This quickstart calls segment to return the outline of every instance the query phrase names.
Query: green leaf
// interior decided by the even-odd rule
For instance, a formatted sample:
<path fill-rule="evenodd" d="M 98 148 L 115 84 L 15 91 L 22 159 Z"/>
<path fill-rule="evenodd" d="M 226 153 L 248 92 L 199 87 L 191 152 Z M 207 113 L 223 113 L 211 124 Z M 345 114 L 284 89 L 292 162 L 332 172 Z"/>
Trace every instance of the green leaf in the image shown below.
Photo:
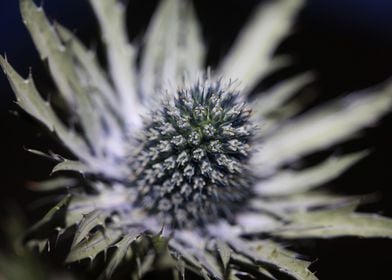
<path fill-rule="evenodd" d="M 28 184 L 29 188 L 34 191 L 47 192 L 74 187 L 77 185 L 77 180 L 73 178 L 61 177 L 56 177 L 58 178 L 54 178 L 40 182 L 32 182 Z"/>
<path fill-rule="evenodd" d="M 57 23 L 56 22 L 55 27 L 61 39 L 69 48 L 74 59 L 75 59 L 74 63 L 79 65 L 82 69 L 84 75 L 87 80 L 89 87 L 94 87 L 99 93 L 99 94 L 112 109 L 116 109 L 120 104 L 115 92 L 108 80 L 97 59 L 96 54 L 92 51 L 87 49 L 83 44 L 73 33 L 63 26 Z M 112 112 L 116 114 L 116 110 Z"/>
<path fill-rule="evenodd" d="M 57 215 L 59 215 L 61 211 L 65 210 L 65 209 L 68 205 L 71 199 L 71 195 L 67 195 L 55 206 L 39 221 L 31 227 L 30 232 L 40 231 L 43 228 L 41 227 L 45 227 L 49 224 L 56 221 L 57 219 Z"/>
<path fill-rule="evenodd" d="M 271 266 L 273 268 L 283 272 L 299 280 L 313 280 L 317 279 L 313 273 L 308 270 L 309 263 L 298 259 L 296 257 L 293 253 L 289 251 L 284 249 L 279 245 L 275 243 L 267 241 L 261 241 L 256 243 L 255 242 L 256 246 L 250 246 L 248 241 L 243 241 L 240 239 L 231 239 L 227 241 L 234 250 L 239 254 L 243 255 L 260 264 Z"/>
<path fill-rule="evenodd" d="M 56 115 L 50 106 L 41 96 L 38 92 L 33 82 L 31 74 L 29 76 L 26 80 L 22 78 L 2 56 L 0 56 L 0 64 L 8 79 L 16 95 L 18 105 L 29 114 L 44 124 L 50 131 L 54 131 L 68 148 L 81 159 L 87 161 L 91 159 L 91 155 L 89 153 L 89 148 L 86 144 L 83 139 L 78 136 L 75 132 L 67 128 Z"/>
<path fill-rule="evenodd" d="M 326 149 L 337 143 L 353 137 L 361 129 L 375 124 L 378 119 L 391 110 L 392 104 L 392 84 L 385 84 L 381 89 L 375 90 L 367 90 L 357 93 L 353 93 L 343 98 L 340 98 L 313 110 L 289 122 L 274 133 L 264 139 L 263 149 L 255 154 L 252 160 L 252 164 L 266 168 L 276 168 L 284 163 L 293 161 L 303 156 L 321 149 Z"/>
<path fill-rule="evenodd" d="M 330 238 L 342 236 L 354 236 L 372 238 L 372 237 L 383 238 L 392 238 L 392 219 L 380 216 L 376 214 L 371 214 L 353 213 L 354 209 L 358 205 L 352 204 L 347 206 L 333 209 L 322 210 L 309 212 L 305 212 L 293 214 L 290 218 L 291 222 L 287 227 L 275 233 L 276 236 L 287 238 Z"/>
<path fill-rule="evenodd" d="M 250 270 L 252 271 L 248 272 L 257 279 L 262 277 L 258 277 L 260 273 L 264 278 L 275 280 L 277 280 L 268 270 L 260 266 L 260 264 L 256 263 L 248 258 L 235 252 L 232 252 L 232 257 L 231 257 L 233 265 L 234 268 L 232 269 L 233 273 L 234 274 L 238 273 L 243 274 L 245 269 Z M 238 279 L 240 278 L 236 278 L 234 279 Z"/>
<path fill-rule="evenodd" d="M 155 265 L 156 268 L 163 269 L 169 269 L 176 268 L 177 262 L 172 256 L 170 253 L 169 246 L 168 246 L 170 238 L 165 236 L 164 236 L 161 231 L 159 234 L 149 235 L 145 236 L 150 240 L 153 250 L 156 256 Z"/>
<path fill-rule="evenodd" d="M 228 266 L 230 261 L 231 255 L 231 249 L 227 244 L 227 243 L 219 239 L 217 239 L 216 242 L 216 248 L 219 254 L 225 273 L 226 274 L 227 269 L 228 271 Z"/>
<path fill-rule="evenodd" d="M 100 149 L 102 130 L 99 119 L 100 117 L 95 107 L 87 89 L 82 85 L 69 49 L 62 43 L 54 28 L 49 22 L 44 13 L 42 8 L 36 6 L 32 0 L 20 0 L 20 8 L 23 20 L 29 30 L 33 40 L 38 49 L 42 59 L 47 59 L 49 65 L 49 69 L 58 89 L 67 102 L 68 108 L 76 114 L 79 119 L 89 143 L 96 153 L 101 152 Z"/>
<path fill-rule="evenodd" d="M 252 211 L 245 211 L 242 213 L 240 213 L 235 217 L 236 225 L 241 228 L 241 234 L 255 234 L 267 231 L 273 230 L 282 226 L 282 223 L 281 219 L 277 219 L 277 216 L 283 214 L 279 211 L 273 212 L 266 206 L 263 207 L 263 203 L 260 203 L 262 207 L 259 207 L 260 212 Z"/>
<path fill-rule="evenodd" d="M 104 272 L 104 277 L 109 280 L 112 276 L 116 268 L 119 266 L 126 256 L 131 244 L 141 235 L 141 232 L 136 230 L 131 230 L 130 232 L 125 235 L 122 239 L 112 246 L 116 247 L 116 250 L 108 263 Z"/>
<path fill-rule="evenodd" d="M 240 34 L 232 48 L 220 66 L 217 75 L 239 80 L 247 92 L 251 91 L 256 84 L 267 71 L 273 56 L 274 52 L 281 41 L 288 33 L 292 24 L 292 21 L 304 1 L 298 0 L 278 0 L 260 4 L 249 23 Z"/>
<path fill-rule="evenodd" d="M 169 243 L 169 247 L 173 253 L 175 258 L 184 260 L 187 268 L 204 277 L 208 279 L 211 275 L 213 278 L 222 279 L 223 277 L 218 265 L 215 260 L 212 259 L 211 255 L 207 256 L 208 253 L 206 251 L 202 252 L 198 249 L 193 247 L 192 248 L 188 248 L 183 245 L 175 240 L 176 239 L 171 239 Z"/>
<path fill-rule="evenodd" d="M 304 193 L 294 194 L 287 196 L 274 197 L 273 199 L 269 199 L 257 198 L 251 201 L 250 202 L 252 209 L 256 209 L 263 212 L 272 213 L 279 216 L 283 218 L 288 214 L 286 213 L 302 212 L 307 211 L 312 208 L 321 207 L 326 207 L 346 204 L 361 200 L 371 199 L 371 196 L 343 196 L 339 195 L 331 194 L 327 192 L 319 191 L 312 191 Z M 255 214 L 254 213 L 255 219 L 262 214 L 259 213 Z M 276 222 L 276 226 L 281 226 L 281 223 Z M 264 226 L 268 231 L 268 227 Z"/>
<path fill-rule="evenodd" d="M 258 94 L 252 105 L 254 117 L 258 118 L 262 121 L 265 116 L 278 109 L 287 101 L 305 86 L 314 80 L 314 75 L 311 73 L 304 73 L 286 80 L 282 81 L 266 92 L 261 94 Z"/>
<path fill-rule="evenodd" d="M 203 45 L 197 20 L 190 2 L 178 0 L 163 0 L 160 4 L 149 26 L 146 36 L 146 44 L 143 52 L 141 68 L 141 84 L 143 95 L 147 97 L 147 104 L 156 101 L 157 93 L 164 89 L 170 88 L 171 82 L 175 87 L 182 84 L 182 78 L 187 77 L 192 82 L 196 81 L 197 74 L 200 74 L 205 54 L 205 50 Z"/>
<path fill-rule="evenodd" d="M 118 109 L 121 105 L 121 101 L 107 79 L 96 58 L 96 55 L 91 51 L 87 50 L 85 46 L 68 30 L 57 23 L 55 26 L 61 38 L 65 43 L 74 61 L 75 68 L 77 68 L 79 78 L 88 92 L 96 109 L 100 116 L 101 120 L 109 130 L 102 131 L 100 138 L 96 141 L 96 149 L 102 153 L 97 155 L 106 159 L 111 157 L 120 158 L 125 156 L 125 150 L 123 138 L 125 132 L 124 122 L 121 113 Z M 113 162 L 108 162 L 109 167 Z M 109 173 L 121 173 L 119 172 L 106 172 Z"/>
<path fill-rule="evenodd" d="M 71 248 L 70 252 L 65 261 L 65 262 L 69 263 L 77 261 L 88 258 L 92 261 L 100 252 L 104 252 L 111 246 L 119 239 L 121 235 L 121 231 L 108 228 L 105 228 L 105 230 L 99 230 L 91 234 L 75 246 Z"/>
<path fill-rule="evenodd" d="M 51 174 L 61 171 L 73 171 L 83 174 L 90 172 L 91 173 L 92 171 L 84 164 L 78 161 L 77 161 L 65 159 L 64 160 L 56 165 L 52 170 Z"/>
<path fill-rule="evenodd" d="M 90 213 L 98 209 L 105 211 L 111 211 L 114 209 L 120 209 L 127 208 L 132 202 L 132 198 L 128 190 L 124 190 L 114 191 L 113 189 L 109 189 L 107 185 L 101 183 L 95 183 L 95 187 L 99 190 L 99 194 L 91 195 L 86 194 L 82 194 L 72 197 L 67 210 L 66 217 L 66 226 L 68 227 L 80 222 L 86 214 Z"/>
<path fill-rule="evenodd" d="M 41 253 L 47 248 L 48 252 L 50 249 L 50 243 L 49 239 L 45 238 L 46 239 L 32 239 L 27 241 L 26 244 L 27 247 L 32 249 L 33 248 L 38 248 L 38 252 Z"/>
<path fill-rule="evenodd" d="M 102 39 L 106 46 L 108 63 L 111 77 L 120 100 L 120 107 L 118 108 L 122 113 L 122 117 L 125 123 L 130 124 L 130 130 L 136 127 L 140 127 L 141 123 L 140 115 L 142 107 L 137 93 L 136 58 L 136 48 L 128 43 L 126 27 L 125 14 L 126 11 L 124 6 L 120 1 L 114 0 L 90 0 L 90 3 L 94 10 L 100 24 L 102 35 Z"/>
<path fill-rule="evenodd" d="M 281 107 L 276 108 L 267 115 L 263 116 L 259 116 L 261 122 L 263 123 L 262 128 L 262 138 L 267 138 L 272 135 L 288 122 L 296 116 L 297 116 L 307 108 L 317 97 L 317 92 L 310 90 L 301 90 L 295 97 L 290 99 L 285 103 L 280 106 Z"/>
<path fill-rule="evenodd" d="M 263 180 L 256 184 L 255 189 L 256 193 L 262 196 L 285 196 L 297 193 L 305 192 L 321 185 L 338 177 L 349 168 L 363 158 L 369 154 L 366 150 L 361 152 L 355 153 L 339 157 L 333 157 L 315 166 L 310 167 L 304 170 L 292 171 L 282 171 L 275 174 L 269 179 Z"/>
<path fill-rule="evenodd" d="M 110 213 L 103 211 L 99 210 L 95 210 L 85 215 L 79 224 L 76 231 L 72 245 L 72 247 L 74 247 L 78 244 L 84 239 L 87 238 L 91 230 L 98 226 L 101 226 L 101 228 L 105 228 L 105 221 L 110 215 Z"/>

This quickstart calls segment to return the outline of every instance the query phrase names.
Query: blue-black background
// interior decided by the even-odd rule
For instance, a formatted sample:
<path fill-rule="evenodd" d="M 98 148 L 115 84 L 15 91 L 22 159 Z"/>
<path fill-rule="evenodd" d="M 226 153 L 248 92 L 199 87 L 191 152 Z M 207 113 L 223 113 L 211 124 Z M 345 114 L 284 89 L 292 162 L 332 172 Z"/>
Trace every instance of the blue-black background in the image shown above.
<path fill-rule="evenodd" d="M 313 68 L 318 74 L 318 79 L 313 87 L 320 92 L 315 104 L 344 93 L 363 88 L 383 81 L 392 75 L 392 0 L 310 0 L 298 20 L 294 34 L 281 46 L 280 51 L 289 51 L 296 58 L 296 66 L 285 74 Z M 23 210 L 29 210 L 27 205 L 35 196 L 24 188 L 26 180 L 45 179 L 52 164 L 23 151 L 23 147 L 44 147 L 48 144 L 55 147 L 49 137 L 37 133 L 37 125 L 23 114 L 16 116 L 11 112 L 17 109 L 13 102 L 12 92 L 4 76 L 0 72 L 0 161 L 3 166 L 0 170 L 0 212 L 3 216 L 9 214 L 9 205 L 16 203 L 23 206 Z M 320 241 L 307 243 L 297 249 L 314 258 L 319 257 L 312 267 L 321 279 L 390 279 L 389 265 L 391 261 L 392 241 L 378 239 L 366 240 L 342 238 L 332 241 Z M 392 136 L 389 132 L 392 127 L 392 118 L 390 114 L 376 127 L 367 129 L 363 140 L 350 142 L 341 149 L 353 150 L 369 146 L 373 147 L 373 154 L 333 183 L 336 189 L 344 193 L 352 194 L 378 192 L 382 195 L 379 201 L 363 208 L 364 211 L 376 211 L 392 217 L 391 182 Z M 238 31 L 259 1 L 253 0 L 196 0 L 195 4 L 203 27 L 203 33 L 210 51 L 208 59 L 210 64 L 215 64 L 225 54 Z M 50 91 L 50 81 L 19 15 L 17 0 L 0 0 L 0 53 L 6 53 L 9 60 L 18 71 L 26 76 L 31 66 L 39 88 Z M 98 45 L 99 38 L 96 20 L 86 0 L 46 0 L 43 5 L 50 18 L 60 22 L 73 30 L 87 44 L 93 47 Z M 130 37 L 139 41 L 157 2 L 152 0 L 134 1 L 130 0 L 128 4 L 128 22 Z M 28 218 L 35 218 L 34 214 L 27 213 Z"/>

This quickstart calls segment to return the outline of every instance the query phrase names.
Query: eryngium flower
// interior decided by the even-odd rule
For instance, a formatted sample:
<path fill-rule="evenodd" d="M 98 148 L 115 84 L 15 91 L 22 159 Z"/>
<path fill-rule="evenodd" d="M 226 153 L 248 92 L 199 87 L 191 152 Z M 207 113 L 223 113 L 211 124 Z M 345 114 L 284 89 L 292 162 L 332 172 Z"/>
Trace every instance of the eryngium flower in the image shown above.
<path fill-rule="evenodd" d="M 239 101 L 239 94 L 234 92 L 220 82 L 214 83 L 203 81 L 187 89 L 179 91 L 172 102 L 168 101 L 162 104 L 161 109 L 152 112 L 145 125 L 138 140 L 140 144 L 134 156 L 130 160 L 136 185 L 138 189 L 138 205 L 155 214 L 162 217 L 166 224 L 174 224 L 176 228 L 196 223 L 202 226 L 209 222 L 216 221 L 218 217 L 231 217 L 235 209 L 249 198 L 251 193 L 251 174 L 248 169 L 251 140 L 253 133 L 253 127 L 250 122 L 250 111 L 243 102 Z"/>
<path fill-rule="evenodd" d="M 39 190 L 64 190 L 69 193 L 40 221 L 31 228 L 27 240 L 28 245 L 49 249 L 50 239 L 56 230 L 60 241 L 71 235 L 73 239 L 65 262 L 75 262 L 104 255 L 106 264 L 102 277 L 111 278 L 117 268 L 126 269 L 134 278 L 139 278 L 149 271 L 163 266 L 182 276 L 187 269 L 208 279 L 237 279 L 242 277 L 273 278 L 278 273 L 284 273 L 296 279 L 317 279 L 308 268 L 310 264 L 282 246 L 278 241 L 311 238 L 329 238 L 339 236 L 392 237 L 392 220 L 376 215 L 354 213 L 358 201 L 319 191 L 315 188 L 338 176 L 368 153 L 364 151 L 332 157 L 308 167 L 292 168 L 303 156 L 328 148 L 353 136 L 362 128 L 374 124 L 392 106 L 392 89 L 389 83 L 372 90 L 351 94 L 303 114 L 299 113 L 305 105 L 299 90 L 312 80 L 312 74 L 306 73 L 280 82 L 266 91 L 249 97 L 255 85 L 268 74 L 282 66 L 282 58 L 273 56 L 274 50 L 289 30 L 291 22 L 302 4 L 300 0 L 275 0 L 260 5 L 230 51 L 217 68 L 210 71 L 204 61 L 206 51 L 190 1 L 162 0 L 147 31 L 143 46 L 128 42 L 124 25 L 125 9 L 119 0 L 90 0 L 98 19 L 107 53 L 108 71 L 104 71 L 95 56 L 70 32 L 59 24 L 51 25 L 41 8 L 37 8 L 32 0 L 19 0 L 23 19 L 42 57 L 47 63 L 67 115 L 72 117 L 72 126 L 42 97 L 35 87 L 31 75 L 24 80 L 2 56 L 0 62 L 15 92 L 18 105 L 48 128 L 76 158 L 69 159 L 53 154 L 48 155 L 58 162 L 52 173 L 65 171 L 84 174 L 83 179 L 77 176 L 57 177 L 41 184 Z"/>

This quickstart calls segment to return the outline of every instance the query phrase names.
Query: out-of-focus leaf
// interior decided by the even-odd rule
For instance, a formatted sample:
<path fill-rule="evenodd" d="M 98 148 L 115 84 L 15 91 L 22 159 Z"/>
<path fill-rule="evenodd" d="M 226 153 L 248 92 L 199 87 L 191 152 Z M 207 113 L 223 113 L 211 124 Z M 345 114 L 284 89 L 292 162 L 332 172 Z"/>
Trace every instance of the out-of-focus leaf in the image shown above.
<path fill-rule="evenodd" d="M 372 238 L 372 237 L 383 238 L 392 238 L 392 219 L 380 216 L 376 214 L 369 214 L 355 213 L 353 212 L 357 204 L 352 204 L 347 206 L 334 209 L 321 210 L 308 212 L 302 212 L 294 214 L 290 217 L 292 224 L 275 233 L 276 236 L 287 238 L 330 238 L 342 236 L 354 236 Z"/>
<path fill-rule="evenodd" d="M 129 192 L 125 191 L 101 190 L 100 194 L 92 195 L 82 195 L 74 196 L 71 200 L 67 209 L 66 218 L 66 226 L 68 227 L 80 222 L 86 214 L 90 213 L 97 209 L 105 210 L 120 209 L 127 209 L 132 200 Z"/>
<path fill-rule="evenodd" d="M 332 206 L 341 205 L 361 200 L 371 199 L 371 196 L 341 196 L 319 191 L 314 191 L 310 192 L 296 194 L 292 194 L 286 197 L 284 196 L 276 197 L 272 199 L 255 199 L 250 202 L 252 209 L 257 209 L 261 211 L 267 211 L 267 213 L 273 213 L 279 216 L 283 217 L 288 213 L 299 212 L 303 212 L 308 210 L 312 208 Z M 264 230 L 269 230 L 269 228 L 265 228 Z"/>
<path fill-rule="evenodd" d="M 278 0 L 260 4 L 251 20 L 242 32 L 231 50 L 220 66 L 217 72 L 218 76 L 223 76 L 241 81 L 241 85 L 249 92 L 267 71 L 276 48 L 281 41 L 288 33 L 292 24 L 292 19 L 297 13 L 303 2 L 300 0 Z"/>
<path fill-rule="evenodd" d="M 216 248 L 219 254 L 221 261 L 223 265 L 224 272 L 226 273 L 230 261 L 231 255 L 231 249 L 227 244 L 227 243 L 219 239 L 217 239 L 216 242 Z"/>
<path fill-rule="evenodd" d="M 104 274 L 104 277 L 106 277 L 106 279 L 110 279 L 114 272 L 117 267 L 119 266 L 126 256 L 132 242 L 133 242 L 140 236 L 141 232 L 136 230 L 132 231 L 127 234 L 119 241 L 115 244 L 112 246 L 116 247 L 116 250 L 110 260 L 106 267 Z"/>
<path fill-rule="evenodd" d="M 99 230 L 93 233 L 75 246 L 71 248 L 70 252 L 65 261 L 68 263 L 77 261 L 88 258 L 92 261 L 100 252 L 104 252 L 111 246 L 120 238 L 121 234 L 121 230 L 114 230 L 108 227 L 103 230 Z"/>
<path fill-rule="evenodd" d="M 150 251 L 145 255 L 141 261 L 137 272 L 138 276 L 138 279 L 143 279 L 144 276 L 149 272 L 153 270 L 153 268 L 156 257 L 155 253 Z"/>
<path fill-rule="evenodd" d="M 308 270 L 309 263 L 295 258 L 294 254 L 284 249 L 279 245 L 275 243 L 266 241 L 259 241 L 256 246 L 250 246 L 249 243 L 251 242 L 246 242 L 239 239 L 235 240 L 231 239 L 227 241 L 230 245 L 237 253 L 245 256 L 249 258 L 258 263 L 270 266 L 274 269 L 281 271 L 297 279 L 302 280 L 313 280 L 317 279 L 313 273 Z"/>
<path fill-rule="evenodd" d="M 36 248 L 37 248 L 39 253 L 41 253 L 47 248 L 48 251 L 50 251 L 50 244 L 49 240 L 45 238 L 46 239 L 32 239 L 26 242 L 26 246 L 31 249 Z"/>
<path fill-rule="evenodd" d="M 235 216 L 236 223 L 241 229 L 242 234 L 253 234 L 273 230 L 282 226 L 282 222 L 275 215 L 281 214 L 281 211 L 271 212 L 268 206 L 264 206 L 260 203 L 262 207 L 260 212 L 251 211 L 247 212 L 245 211 Z M 273 213 L 273 216 L 268 213 Z"/>
<path fill-rule="evenodd" d="M 5 280 L 19 280 L 23 279 L 36 280 L 44 280 L 48 279 L 46 274 L 43 265 L 38 262 L 30 256 L 11 256 L 0 253 L 0 279 Z"/>
<path fill-rule="evenodd" d="M 78 161 L 70 160 L 66 159 L 56 165 L 51 172 L 52 174 L 61 171 L 73 171 L 77 172 L 81 174 L 84 174 L 90 171 L 91 172 L 88 167 L 84 164 Z"/>
<path fill-rule="evenodd" d="M 258 151 L 252 159 L 254 165 L 264 165 L 268 167 L 277 167 L 286 162 L 292 161 L 302 156 L 321 149 L 325 149 L 337 143 L 352 137 L 361 129 L 372 125 L 392 108 L 392 85 L 388 83 L 378 90 L 367 90 L 363 92 L 355 93 L 349 95 L 344 98 L 340 98 L 289 122 L 274 133 L 265 139 L 262 150 Z"/>
<path fill-rule="evenodd" d="M 286 103 L 281 106 L 271 113 L 260 120 L 262 124 L 262 134 L 261 138 L 267 138 L 287 123 L 294 117 L 302 111 L 310 104 L 314 101 L 318 94 L 314 91 L 301 91 L 298 95 L 291 99 Z"/>
<path fill-rule="evenodd" d="M 304 73 L 294 77 L 287 80 L 282 81 L 272 88 L 265 93 L 257 95 L 257 96 L 252 105 L 254 109 L 252 114 L 261 121 L 263 121 L 264 116 L 278 109 L 288 100 L 301 89 L 308 84 L 313 81 L 314 78 L 312 73 Z"/>
<path fill-rule="evenodd" d="M 45 181 L 39 182 L 33 182 L 29 183 L 28 187 L 32 190 L 35 191 L 40 191 L 47 192 L 62 189 L 74 187 L 77 185 L 77 180 L 73 178 L 61 177 L 56 177 L 58 178 L 53 178 Z"/>
<path fill-rule="evenodd" d="M 99 114 L 104 127 L 100 134 L 100 140 L 96 142 L 96 149 L 100 152 L 95 155 L 102 158 L 100 160 L 107 162 L 107 166 L 110 166 L 114 163 L 109 161 L 112 158 L 116 159 L 124 156 L 124 133 L 125 129 L 121 112 L 118 108 L 121 107 L 121 101 L 112 88 L 98 62 L 95 55 L 92 51 L 87 50 L 85 46 L 68 30 L 62 26 L 56 23 L 56 29 L 59 33 L 61 38 L 70 50 L 70 54 L 74 60 L 75 67 L 78 71 L 78 75 L 84 88 L 88 91 L 91 98 Z M 109 171 L 106 166 L 105 170 L 109 174 L 117 174 L 122 172 Z"/>
<path fill-rule="evenodd" d="M 49 227 L 47 228 L 53 229 L 56 227 L 61 225 L 59 220 L 58 219 L 58 215 L 62 216 L 60 211 L 64 211 L 68 205 L 71 199 L 71 195 L 66 195 L 62 200 L 45 215 L 42 219 L 32 226 L 29 232 L 32 233 L 41 232 L 45 230 L 43 229 Z"/>
<path fill-rule="evenodd" d="M 259 273 L 263 276 L 263 280 L 265 278 L 275 280 L 277 280 L 268 270 L 260 266 L 260 264 L 256 263 L 248 258 L 235 252 L 232 252 L 232 257 L 231 257 L 233 264 L 234 267 L 238 266 L 238 267 L 241 271 L 234 269 L 233 270 L 234 273 L 244 273 L 242 270 L 245 268 L 249 269 L 250 268 L 252 269 L 251 274 L 257 279 Z M 240 278 L 236 278 L 234 279 L 238 279 Z"/>
<path fill-rule="evenodd" d="M 285 196 L 297 193 L 304 192 L 321 185 L 336 178 L 345 171 L 368 154 L 369 153 L 365 151 L 360 152 L 340 157 L 333 157 L 322 163 L 304 170 L 294 171 L 282 171 L 275 174 L 272 178 L 260 181 L 255 187 L 255 191 L 262 196 Z"/>
<path fill-rule="evenodd" d="M 140 115 L 142 107 L 137 93 L 135 68 L 136 58 L 136 48 L 128 43 L 127 32 L 125 26 L 125 8 L 122 2 L 115 0 L 90 0 L 90 3 L 94 10 L 100 24 L 102 35 L 102 39 L 106 46 L 108 63 L 112 80 L 114 84 L 115 88 L 119 95 L 122 115 L 125 122 L 130 125 L 131 130 L 135 126 L 139 127 L 141 123 Z"/>
<path fill-rule="evenodd" d="M 209 279 L 209 275 L 215 278 L 222 279 L 222 274 L 219 270 L 219 266 L 214 263 L 208 263 L 208 261 L 200 255 L 196 256 L 191 252 L 194 252 L 194 248 L 190 249 L 184 246 L 180 243 L 175 240 L 176 239 L 171 239 L 169 245 L 170 248 L 174 255 L 178 255 L 175 257 L 184 260 L 187 268 L 194 271 L 198 274 Z"/>
<path fill-rule="evenodd" d="M 58 32 L 60 37 L 68 46 L 72 51 L 72 55 L 76 61 L 83 69 L 85 73 L 90 81 L 88 86 L 95 87 L 99 94 L 112 108 L 116 108 L 120 105 L 118 100 L 116 99 L 116 95 L 114 90 L 110 84 L 104 72 L 98 62 L 95 53 L 87 49 L 83 44 L 73 33 L 63 26 L 57 23 L 56 22 L 55 27 Z"/>
<path fill-rule="evenodd" d="M 110 215 L 110 213 L 103 211 L 99 210 L 95 210 L 85 215 L 79 224 L 76 231 L 72 245 L 72 247 L 74 247 L 78 245 L 83 239 L 87 238 L 91 230 L 97 226 L 101 226 L 101 228 L 105 228 L 105 221 Z"/>
<path fill-rule="evenodd" d="M 194 83 L 197 74 L 200 72 L 205 53 L 200 34 L 199 26 L 192 7 L 190 1 L 174 0 L 163 0 L 160 4 L 149 26 L 146 36 L 146 44 L 143 52 L 140 77 L 143 95 L 147 98 L 147 103 L 155 102 L 162 89 L 171 89 L 175 90 L 182 82 L 184 75 L 189 75 L 189 80 Z"/>

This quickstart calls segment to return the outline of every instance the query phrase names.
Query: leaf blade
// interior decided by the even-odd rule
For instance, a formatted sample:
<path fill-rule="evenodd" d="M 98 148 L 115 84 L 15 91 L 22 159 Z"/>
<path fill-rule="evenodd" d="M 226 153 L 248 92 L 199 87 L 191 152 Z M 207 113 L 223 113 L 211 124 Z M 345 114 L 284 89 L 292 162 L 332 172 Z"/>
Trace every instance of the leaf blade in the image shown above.
<path fill-rule="evenodd" d="M 301 0 L 287 1 L 272 1 L 267 4 L 263 3 L 258 7 L 252 19 L 241 33 L 227 56 L 219 67 L 217 74 L 218 77 L 222 75 L 233 79 L 237 79 L 242 82 L 246 92 L 250 91 L 268 70 L 274 51 L 284 36 L 286 36 L 291 26 L 291 21 L 303 3 Z"/>
<path fill-rule="evenodd" d="M 367 90 L 351 94 L 323 105 L 287 123 L 264 140 L 263 149 L 255 153 L 255 155 L 252 159 L 252 164 L 261 166 L 265 165 L 267 169 L 275 169 L 285 163 L 294 161 L 300 157 L 322 149 L 326 149 L 334 144 L 348 139 L 354 136 L 358 131 L 375 123 L 384 115 L 389 112 L 392 105 L 392 84 L 388 82 L 380 88 Z"/>
<path fill-rule="evenodd" d="M 315 166 L 313 166 L 304 170 L 294 171 L 280 171 L 269 179 L 263 180 L 255 185 L 255 192 L 263 196 L 285 196 L 308 191 L 336 178 L 360 160 L 368 155 L 367 151 L 360 152 L 351 154 L 340 157 L 333 157 Z"/>

